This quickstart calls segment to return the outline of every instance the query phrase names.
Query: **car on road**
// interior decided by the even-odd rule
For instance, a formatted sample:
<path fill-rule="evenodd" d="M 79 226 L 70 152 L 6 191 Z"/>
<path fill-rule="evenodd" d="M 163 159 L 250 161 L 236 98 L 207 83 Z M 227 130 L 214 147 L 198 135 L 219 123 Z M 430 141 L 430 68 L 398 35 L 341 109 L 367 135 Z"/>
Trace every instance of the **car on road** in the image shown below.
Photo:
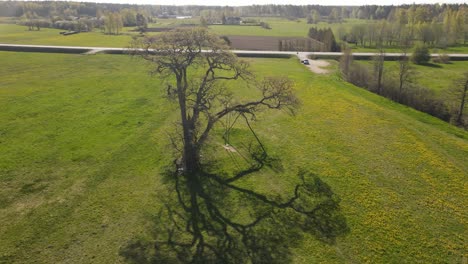
<path fill-rule="evenodd" d="M 307 60 L 300 61 L 305 65 L 309 65 L 309 63 L 310 65 L 309 60 L 305 59 Z"/>

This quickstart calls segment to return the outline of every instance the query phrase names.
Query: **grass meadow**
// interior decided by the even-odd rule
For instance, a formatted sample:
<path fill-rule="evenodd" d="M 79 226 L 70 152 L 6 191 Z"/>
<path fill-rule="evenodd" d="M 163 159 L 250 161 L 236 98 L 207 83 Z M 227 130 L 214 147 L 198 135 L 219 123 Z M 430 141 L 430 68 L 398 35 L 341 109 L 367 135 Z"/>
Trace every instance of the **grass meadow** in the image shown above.
<path fill-rule="evenodd" d="M 431 63 L 424 65 L 411 64 L 412 77 L 410 78 L 411 82 L 430 89 L 434 91 L 439 96 L 445 100 L 449 100 L 450 99 L 445 92 L 453 86 L 455 81 L 463 78 L 464 73 L 468 71 L 468 61 L 453 61 L 447 64 L 439 64 Z M 384 65 L 384 76 L 389 77 L 398 78 L 398 73 L 399 69 L 398 62 L 394 61 L 386 61 Z M 372 63 L 368 61 L 358 61 L 368 66 L 370 71 L 372 71 Z"/>
<path fill-rule="evenodd" d="M 425 87 L 432 89 L 441 95 L 443 95 L 444 91 L 452 86 L 455 80 L 463 78 L 463 74 L 468 71 L 468 61 L 454 61 L 447 64 L 440 64 L 418 65 L 412 64 L 413 69 L 412 70 L 414 74 L 413 82 L 417 83 Z M 389 74 L 398 74 L 398 63 L 394 61 L 390 62 L 385 62 L 385 67 L 388 71 Z M 437 78 L 433 77 L 437 76 Z"/>
<path fill-rule="evenodd" d="M 134 237 L 149 237 L 153 217 L 161 205 L 155 197 L 165 191 L 160 176 L 164 166 L 170 162 L 168 135 L 173 129 L 177 116 L 174 105 L 165 100 L 162 80 L 149 76 L 147 63 L 121 55 L 79 55 L 0 52 L 0 234 L 0 263 L 122 263 L 118 250 Z M 293 173 L 300 168 L 305 168 L 317 174 L 342 199 L 341 206 L 351 232 L 332 246 L 324 244 L 307 235 L 298 248 L 293 249 L 295 263 L 460 263 L 466 258 L 468 146 L 468 133 L 430 116 L 392 102 L 342 81 L 334 74 L 316 76 L 294 59 L 248 59 L 258 76 L 286 74 L 295 81 L 297 94 L 303 104 L 294 117 L 282 112 L 262 112 L 253 126 L 271 154 L 282 158 L 286 172 L 252 184 L 266 193 L 283 190 L 285 183 L 297 181 Z M 247 87 L 238 86 L 235 90 L 241 98 L 253 95 Z M 222 147 L 214 144 L 213 148 L 222 158 L 227 156 Z M 239 125 L 236 129 L 241 132 L 248 129 Z"/>

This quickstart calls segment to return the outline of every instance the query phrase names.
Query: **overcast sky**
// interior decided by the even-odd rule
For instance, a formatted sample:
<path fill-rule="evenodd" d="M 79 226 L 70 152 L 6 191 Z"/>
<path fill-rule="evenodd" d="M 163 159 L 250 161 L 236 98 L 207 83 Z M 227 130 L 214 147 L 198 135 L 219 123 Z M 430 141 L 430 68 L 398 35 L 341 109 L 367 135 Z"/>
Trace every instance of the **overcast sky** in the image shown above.
<path fill-rule="evenodd" d="M 232 0 L 228 1 L 210 0 L 165 0 L 161 1 L 149 0 L 99 0 L 95 2 L 118 3 L 145 4 L 162 5 L 222 5 L 237 6 L 257 4 L 259 5 L 270 4 L 281 4 L 304 5 L 358 5 L 356 6 L 365 5 L 396 5 L 417 3 L 415 4 L 426 3 L 432 4 L 439 3 L 467 3 L 467 0 L 391 0 L 381 0 L 377 1 L 365 0 L 354 0 L 350 1 L 342 0 L 286 0 Z M 86 0 L 81 0 L 86 2 Z M 95 1 L 88 1 L 91 2 Z"/>

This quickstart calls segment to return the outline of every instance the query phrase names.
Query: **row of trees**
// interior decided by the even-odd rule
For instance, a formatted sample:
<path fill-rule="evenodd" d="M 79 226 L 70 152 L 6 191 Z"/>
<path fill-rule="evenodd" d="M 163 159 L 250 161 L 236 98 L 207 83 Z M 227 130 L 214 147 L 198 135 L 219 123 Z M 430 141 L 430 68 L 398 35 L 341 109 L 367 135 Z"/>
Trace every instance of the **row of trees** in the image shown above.
<path fill-rule="evenodd" d="M 314 27 L 313 27 L 311 28 L 310 28 L 308 33 L 308 37 L 319 41 L 323 43 L 323 49 L 320 51 L 327 51 L 336 52 L 340 51 L 340 47 L 337 43 L 331 28 L 326 28 L 326 29 Z"/>
<path fill-rule="evenodd" d="M 90 31 L 96 28 L 101 28 L 101 30 L 107 34 L 120 34 L 123 26 L 136 26 L 141 31 L 146 31 L 148 24 L 148 20 L 146 16 L 140 13 L 135 12 L 129 9 L 125 9 L 120 12 L 110 12 L 103 14 L 98 18 L 85 16 L 81 17 L 68 17 L 68 19 L 63 19 L 57 16 L 50 18 L 42 18 L 34 12 L 27 12 L 21 17 L 20 24 L 28 26 L 29 30 L 40 30 L 40 28 L 54 28 L 77 31 Z"/>
<path fill-rule="evenodd" d="M 164 14 L 175 15 L 187 15 L 198 16 L 203 15 L 210 11 L 214 11 L 227 14 L 230 16 L 276 16 L 298 18 L 314 17 L 314 12 L 320 17 L 329 18 L 333 21 L 350 18 L 369 19 L 391 19 L 403 11 L 413 23 L 424 22 L 431 22 L 433 18 L 438 17 L 449 9 L 456 11 L 462 8 L 467 8 L 467 4 L 449 4 L 419 5 L 387 6 L 368 5 L 366 6 L 345 6 L 341 7 L 331 6 L 307 5 L 256 5 L 235 7 L 219 6 L 178 6 L 117 4 L 53 1 L 35 2 L 13 1 L 4 1 L 0 3 L 0 16 L 16 17 L 20 17 L 27 12 L 34 12 L 42 17 L 49 17 L 57 15 L 85 16 L 98 17 L 103 13 L 112 12 L 120 12 L 126 9 L 145 14 L 148 18 Z"/>
<path fill-rule="evenodd" d="M 402 11 L 393 20 L 381 20 L 374 23 L 362 24 L 356 24 L 347 29 L 343 26 L 338 28 L 337 33 L 340 40 L 362 46 L 380 46 L 385 45 L 389 46 L 398 45 L 407 45 L 414 41 L 419 41 L 431 46 L 444 48 L 449 45 L 468 42 L 468 9 L 462 8 L 457 11 L 447 9 L 443 14 L 443 19 L 435 19 L 430 22 L 424 21 L 412 22 Z"/>
<path fill-rule="evenodd" d="M 380 53 L 372 59 L 371 68 L 361 63 L 354 62 L 350 49 L 346 49 L 340 61 L 340 68 L 343 79 L 358 86 L 400 103 L 429 114 L 448 122 L 452 122 L 457 125 L 464 126 L 468 125 L 468 120 L 463 113 L 466 112 L 468 97 L 468 73 L 467 71 L 461 79 L 455 81 L 451 87 L 446 90 L 445 97 L 436 94 L 433 90 L 420 86 L 414 82 L 415 72 L 410 62 L 423 62 L 428 59 L 428 51 L 423 47 L 417 47 L 411 57 L 407 55 L 406 50 L 403 50 L 403 54 L 398 61 L 398 69 L 396 74 L 386 74 L 384 65 L 385 57 L 384 51 L 380 49 Z"/>
<path fill-rule="evenodd" d="M 55 17 L 51 19 L 47 18 L 42 18 L 38 16 L 35 12 L 26 12 L 21 18 L 19 24 L 27 26 L 29 30 L 39 30 L 42 28 L 55 28 L 67 30 L 80 31 L 88 31 L 93 29 L 96 27 L 100 27 L 103 23 L 102 21 L 95 18 L 89 17 L 83 17 L 74 19 L 66 20 L 64 19 L 62 20 Z"/>
<path fill-rule="evenodd" d="M 127 9 L 123 12 L 116 12 L 108 13 L 104 16 L 100 18 L 104 20 L 101 29 L 107 34 L 111 34 L 116 35 L 120 34 L 123 26 L 127 26 L 128 27 L 132 26 L 136 26 L 140 32 L 144 32 L 148 26 L 148 20 L 143 14 L 139 13 L 131 12 L 133 11 Z"/>
<path fill-rule="evenodd" d="M 118 35 L 121 31 L 124 24 L 123 23 L 122 15 L 117 12 L 113 12 L 115 13 L 108 13 L 104 18 L 104 26 L 103 28 L 105 33 L 108 34 Z"/>

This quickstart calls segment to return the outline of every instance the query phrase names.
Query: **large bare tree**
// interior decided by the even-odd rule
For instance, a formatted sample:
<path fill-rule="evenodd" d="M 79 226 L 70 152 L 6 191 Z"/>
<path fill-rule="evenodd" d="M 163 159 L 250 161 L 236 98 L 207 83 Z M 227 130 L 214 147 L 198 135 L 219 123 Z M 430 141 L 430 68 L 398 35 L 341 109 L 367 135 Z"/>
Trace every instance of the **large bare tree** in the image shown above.
<path fill-rule="evenodd" d="M 256 85 L 261 94 L 260 98 L 240 103 L 235 103 L 225 81 L 243 79 L 247 81 L 254 81 L 247 62 L 238 59 L 234 54 L 228 51 L 228 46 L 217 36 L 210 33 L 205 29 L 181 29 L 155 37 L 139 38 L 133 42 L 131 52 L 154 63 L 154 72 L 168 79 L 167 94 L 179 104 L 183 140 L 182 159 L 182 168 L 185 174 L 190 175 L 199 169 L 200 161 L 200 152 L 215 124 L 227 115 L 234 112 L 251 115 L 262 108 L 282 109 L 286 107 L 291 108 L 297 105 L 298 101 L 292 92 L 293 84 L 289 79 L 282 77 L 271 77 Z"/>
<path fill-rule="evenodd" d="M 250 122 L 257 112 L 263 109 L 294 109 L 299 103 L 293 92 L 293 82 L 284 77 L 268 77 L 260 81 L 253 76 L 248 64 L 233 54 L 219 37 L 202 28 L 173 30 L 155 37 L 146 37 L 135 39 L 130 50 L 133 54 L 153 63 L 153 71 L 166 80 L 166 95 L 177 103 L 180 113 L 180 134 L 172 139 L 174 147 L 179 150 L 175 169 L 167 173 L 167 177 L 173 184 L 174 190 L 163 198 L 166 206 L 165 216 L 158 219 L 165 232 L 159 230 L 156 242 L 156 262 L 208 263 L 287 262 L 290 256 L 284 251 L 289 240 L 290 246 L 297 242 L 287 238 L 298 233 L 298 227 L 308 230 L 327 242 L 333 242 L 334 238 L 347 230 L 344 219 L 338 212 L 339 199 L 331 192 L 330 188 L 317 177 L 307 172 L 299 173 L 299 180 L 291 196 L 284 198 L 258 192 L 238 183 L 267 166 L 274 166 L 275 160 L 269 157 L 264 146 L 251 126 Z M 213 130 L 225 117 L 234 116 L 244 123 L 255 140 L 248 146 L 247 165 L 232 173 L 225 173 L 210 169 L 211 162 L 201 158 Z M 244 101 L 236 100 L 229 88 L 228 82 L 243 79 L 237 85 L 249 85 L 258 91 L 251 94 L 252 99 Z M 232 213 L 236 200 L 247 213 L 245 217 L 239 217 Z M 289 229 L 283 226 L 295 221 L 297 227 Z"/>

